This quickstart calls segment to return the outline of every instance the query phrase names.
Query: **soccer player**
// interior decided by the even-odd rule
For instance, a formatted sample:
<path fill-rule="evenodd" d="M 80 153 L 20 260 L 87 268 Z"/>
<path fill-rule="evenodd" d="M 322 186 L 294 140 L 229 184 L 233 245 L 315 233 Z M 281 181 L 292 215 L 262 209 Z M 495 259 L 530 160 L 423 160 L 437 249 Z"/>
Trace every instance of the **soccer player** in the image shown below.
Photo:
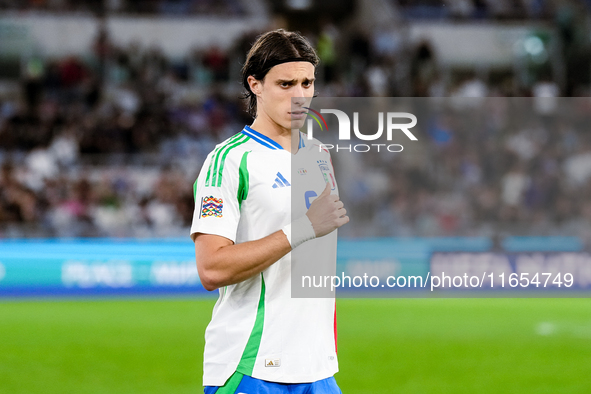
<path fill-rule="evenodd" d="M 306 109 L 314 94 L 315 69 L 318 63 L 316 52 L 301 35 L 280 29 L 260 35 L 249 51 L 242 72 L 250 113 L 256 118 L 252 124 L 217 146 L 208 156 L 194 186 L 196 204 L 191 231 L 195 246 L 197 267 L 202 284 L 208 291 L 219 289 L 219 297 L 205 334 L 204 379 L 205 393 L 341 393 L 333 377 L 338 370 L 336 354 L 336 315 L 334 298 L 291 298 L 291 279 L 292 249 L 309 247 L 314 250 L 314 264 L 328 264 L 336 262 L 336 229 L 349 221 L 338 194 L 329 153 L 321 149 L 318 140 L 309 140 L 298 130 L 306 119 Z M 292 190 L 292 162 L 297 162 L 299 173 L 313 189 L 299 195 Z"/>

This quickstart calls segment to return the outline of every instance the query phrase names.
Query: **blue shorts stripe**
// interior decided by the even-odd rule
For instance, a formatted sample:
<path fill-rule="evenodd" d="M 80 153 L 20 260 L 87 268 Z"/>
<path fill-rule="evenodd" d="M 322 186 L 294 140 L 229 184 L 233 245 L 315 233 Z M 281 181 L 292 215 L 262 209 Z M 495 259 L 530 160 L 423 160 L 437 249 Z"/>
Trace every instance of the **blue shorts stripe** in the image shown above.
<path fill-rule="evenodd" d="M 299 383 L 293 384 L 285 383 L 269 382 L 244 375 L 234 393 L 235 394 L 241 393 L 248 394 L 343 394 L 338 386 L 334 377 L 331 377 L 310 383 Z M 219 388 L 215 386 L 207 386 L 203 389 L 205 394 L 215 394 Z"/>

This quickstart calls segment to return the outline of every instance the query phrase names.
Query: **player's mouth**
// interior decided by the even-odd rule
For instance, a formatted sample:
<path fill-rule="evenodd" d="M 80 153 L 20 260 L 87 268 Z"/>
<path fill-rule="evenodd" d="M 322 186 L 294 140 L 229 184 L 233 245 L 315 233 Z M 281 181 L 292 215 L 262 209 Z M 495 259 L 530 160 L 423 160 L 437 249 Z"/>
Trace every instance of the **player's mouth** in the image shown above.
<path fill-rule="evenodd" d="M 293 111 L 289 112 L 291 119 L 297 120 L 299 119 L 303 119 L 306 117 L 307 113 L 307 111 L 303 110 L 295 110 L 297 111 Z"/>

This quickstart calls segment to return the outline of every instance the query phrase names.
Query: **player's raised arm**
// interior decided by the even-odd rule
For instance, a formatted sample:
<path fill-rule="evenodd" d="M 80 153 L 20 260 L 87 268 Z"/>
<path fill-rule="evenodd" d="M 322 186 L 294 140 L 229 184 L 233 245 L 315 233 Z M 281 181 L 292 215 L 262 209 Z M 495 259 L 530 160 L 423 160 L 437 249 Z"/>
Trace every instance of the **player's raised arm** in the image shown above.
<path fill-rule="evenodd" d="M 292 248 L 308 240 L 326 235 L 350 221 L 338 196 L 330 194 L 330 187 L 328 183 L 323 192 L 312 203 L 306 215 L 268 236 L 260 239 L 236 244 L 231 240 L 222 236 L 202 233 L 197 233 L 194 238 L 195 244 L 196 261 L 200 279 L 205 289 L 211 291 L 221 287 L 237 283 L 254 276 L 267 268 L 292 250 Z"/>
<path fill-rule="evenodd" d="M 199 276 L 205 289 L 210 291 L 225 286 L 237 283 L 256 275 L 277 261 L 292 249 L 283 231 L 278 231 L 262 239 L 236 244 L 230 240 L 221 236 L 199 233 L 195 238 L 195 246 L 196 260 Z"/>

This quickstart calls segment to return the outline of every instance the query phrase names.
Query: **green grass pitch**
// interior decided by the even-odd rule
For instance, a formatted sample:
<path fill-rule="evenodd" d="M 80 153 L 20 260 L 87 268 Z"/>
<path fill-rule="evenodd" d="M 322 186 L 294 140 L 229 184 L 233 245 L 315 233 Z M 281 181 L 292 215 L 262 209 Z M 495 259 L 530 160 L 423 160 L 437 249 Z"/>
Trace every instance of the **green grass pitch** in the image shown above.
<path fill-rule="evenodd" d="M 380 393 L 591 393 L 591 302 L 587 299 L 338 299 L 338 310 L 340 371 L 335 377 L 345 394 Z M 0 301 L 0 394 L 64 394 L 71 393 L 106 394 L 201 393 L 203 334 L 210 317 L 213 304 L 212 299 L 178 299 L 108 300 Z"/>

